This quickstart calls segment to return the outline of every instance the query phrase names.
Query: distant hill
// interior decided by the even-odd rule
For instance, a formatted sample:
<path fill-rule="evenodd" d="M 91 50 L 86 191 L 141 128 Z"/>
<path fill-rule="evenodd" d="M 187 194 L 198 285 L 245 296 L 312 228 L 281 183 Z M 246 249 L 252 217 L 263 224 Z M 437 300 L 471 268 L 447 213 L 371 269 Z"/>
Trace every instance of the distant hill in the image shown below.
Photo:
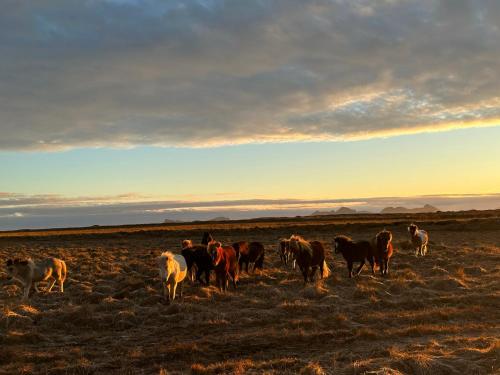
<path fill-rule="evenodd" d="M 231 219 L 227 217 L 222 216 L 218 216 L 220 217 L 216 217 L 208 220 L 206 221 L 230 221 Z"/>
<path fill-rule="evenodd" d="M 313 212 L 310 216 L 319 216 L 338 215 L 343 215 L 356 214 L 367 213 L 364 211 L 357 211 L 357 210 L 346 207 L 340 207 L 340 208 L 336 210 L 326 211 L 317 211 Z"/>
<path fill-rule="evenodd" d="M 437 212 L 440 210 L 439 209 L 431 205 L 427 204 L 422 207 L 413 208 L 399 207 L 387 207 L 383 209 L 380 213 L 383 214 L 406 213 L 430 213 Z"/>
<path fill-rule="evenodd" d="M 166 219 L 162 222 L 166 224 L 173 223 L 181 223 L 184 221 L 178 220 Z"/>

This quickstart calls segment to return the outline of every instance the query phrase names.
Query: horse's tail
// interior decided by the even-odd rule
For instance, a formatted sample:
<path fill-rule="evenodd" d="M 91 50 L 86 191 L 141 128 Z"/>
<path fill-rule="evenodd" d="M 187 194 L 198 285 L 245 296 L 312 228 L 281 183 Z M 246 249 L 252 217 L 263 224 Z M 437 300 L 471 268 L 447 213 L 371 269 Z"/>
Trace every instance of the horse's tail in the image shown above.
<path fill-rule="evenodd" d="M 61 281 L 64 282 L 67 276 L 67 268 L 66 264 L 64 260 L 62 260 L 61 263 Z"/>
<path fill-rule="evenodd" d="M 330 269 L 327 264 L 325 260 L 323 262 L 323 272 L 322 277 L 325 278 L 329 276 L 331 272 L 330 273 Z"/>

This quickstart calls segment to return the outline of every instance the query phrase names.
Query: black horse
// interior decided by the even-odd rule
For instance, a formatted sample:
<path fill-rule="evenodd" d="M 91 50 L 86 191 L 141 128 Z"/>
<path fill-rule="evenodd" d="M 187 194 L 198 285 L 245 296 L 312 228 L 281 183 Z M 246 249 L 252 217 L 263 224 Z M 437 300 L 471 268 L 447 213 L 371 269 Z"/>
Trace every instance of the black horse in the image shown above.
<path fill-rule="evenodd" d="M 335 237 L 333 242 L 335 250 L 335 253 L 341 253 L 346 261 L 350 279 L 353 275 L 353 262 L 360 262 L 360 265 L 356 271 L 356 275 L 359 275 L 366 261 L 370 263 L 372 271 L 374 275 L 375 259 L 376 254 L 372 245 L 369 241 L 354 241 L 350 238 L 344 235 L 340 235 Z"/>

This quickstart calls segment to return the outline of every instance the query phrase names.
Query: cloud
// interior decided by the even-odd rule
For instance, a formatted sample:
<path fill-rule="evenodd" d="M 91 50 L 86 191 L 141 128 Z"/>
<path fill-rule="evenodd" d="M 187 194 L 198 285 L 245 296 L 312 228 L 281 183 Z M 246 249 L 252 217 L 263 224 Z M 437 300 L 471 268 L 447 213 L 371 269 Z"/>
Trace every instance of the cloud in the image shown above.
<path fill-rule="evenodd" d="M 187 221 L 198 220 L 207 220 L 221 215 L 233 219 L 245 219 L 259 217 L 270 217 L 308 215 L 317 210 L 329 211 L 346 205 L 360 211 L 378 212 L 386 206 L 403 206 L 409 208 L 420 207 L 426 204 L 430 204 L 443 211 L 451 211 L 473 209 L 491 209 L 500 208 L 500 194 L 480 195 L 442 195 L 407 197 L 384 197 L 374 198 L 309 200 L 305 199 L 261 199 L 194 201 L 164 200 L 152 197 L 142 196 L 133 193 L 115 196 L 89 197 L 68 197 L 57 195 L 36 195 L 32 196 L 12 193 L 0 193 L 0 230 L 61 227 L 77 227 L 95 225 L 108 225 L 160 223 L 167 219 Z"/>
<path fill-rule="evenodd" d="M 400 1 L 322 0 L 311 2 L 300 0 L 250 1 L 71 0 L 24 2 L 10 0 L 3 4 L 0 16 L 0 150 L 54 150 L 78 147 L 130 147 L 139 145 L 183 146 L 196 147 L 254 142 L 356 139 L 467 127 L 500 125 L 499 69 L 500 53 L 500 3 L 494 0 L 433 1 L 429 0 Z"/>

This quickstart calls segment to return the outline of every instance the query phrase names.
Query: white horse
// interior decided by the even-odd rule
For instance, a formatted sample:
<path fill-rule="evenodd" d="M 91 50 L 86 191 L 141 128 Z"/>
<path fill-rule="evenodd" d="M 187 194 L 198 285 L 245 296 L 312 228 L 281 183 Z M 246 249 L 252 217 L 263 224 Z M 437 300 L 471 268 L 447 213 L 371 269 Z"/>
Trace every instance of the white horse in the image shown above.
<path fill-rule="evenodd" d="M 182 255 L 177 254 L 175 255 L 168 251 L 162 253 L 158 260 L 160 276 L 162 283 L 163 296 L 168 301 L 175 300 L 177 285 L 180 284 L 180 297 L 182 298 L 182 283 L 187 274 L 187 267 L 185 259 Z"/>
<path fill-rule="evenodd" d="M 411 224 L 408 228 L 411 237 L 411 241 L 416 250 L 416 256 L 420 255 L 422 256 L 426 255 L 427 251 L 428 240 L 429 240 L 427 232 L 421 229 L 418 229 L 417 225 Z"/>

